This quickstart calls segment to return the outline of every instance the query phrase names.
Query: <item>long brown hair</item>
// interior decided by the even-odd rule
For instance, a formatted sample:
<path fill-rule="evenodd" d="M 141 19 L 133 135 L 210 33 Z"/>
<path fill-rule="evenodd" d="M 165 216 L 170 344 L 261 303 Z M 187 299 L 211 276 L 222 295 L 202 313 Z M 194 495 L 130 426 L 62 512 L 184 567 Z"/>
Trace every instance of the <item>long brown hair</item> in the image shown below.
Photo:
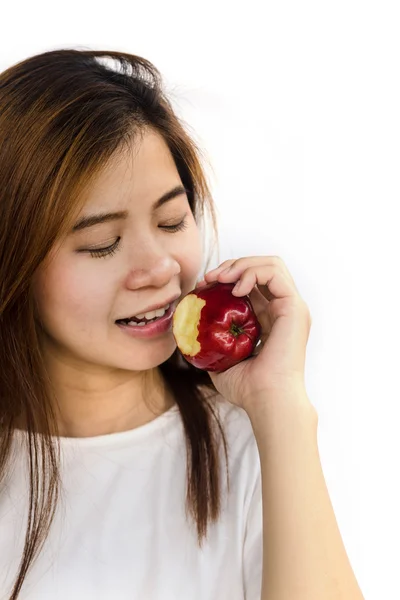
<path fill-rule="evenodd" d="M 203 216 L 205 207 L 210 211 L 215 233 L 218 239 L 216 216 L 206 176 L 201 164 L 202 153 L 174 112 L 163 88 L 162 76 L 152 63 L 141 57 L 121 52 L 62 49 L 34 56 L 12 66 L 0 74 L 0 461 L 0 486 L 6 477 L 17 420 L 23 415 L 26 430 L 29 459 L 30 486 L 28 522 L 23 553 L 10 600 L 17 599 L 26 575 L 44 544 L 54 517 L 61 483 L 58 427 L 48 389 L 49 382 L 41 354 L 31 287 L 32 277 L 57 240 L 67 233 L 84 201 L 86 189 L 111 157 L 149 126 L 163 136 L 173 157 L 197 224 Z M 207 536 L 208 523 L 217 521 L 220 511 L 219 438 L 223 441 L 229 487 L 226 439 L 212 399 L 218 394 L 208 374 L 184 362 L 177 351 L 160 368 L 164 383 L 176 400 L 185 431 L 187 454 L 187 485 L 186 510 L 196 522 L 199 546 Z"/>

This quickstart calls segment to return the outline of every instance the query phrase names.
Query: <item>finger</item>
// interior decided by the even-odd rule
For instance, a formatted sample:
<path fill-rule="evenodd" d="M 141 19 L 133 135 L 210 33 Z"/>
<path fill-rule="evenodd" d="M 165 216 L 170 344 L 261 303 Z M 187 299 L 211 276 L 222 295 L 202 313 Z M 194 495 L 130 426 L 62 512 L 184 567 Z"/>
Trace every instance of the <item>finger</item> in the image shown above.
<path fill-rule="evenodd" d="M 255 313 L 261 325 L 263 334 L 269 335 L 271 331 L 272 327 L 272 322 L 270 317 L 269 308 L 269 302 L 261 292 L 256 285 L 249 295 L 249 298 Z"/>
<path fill-rule="evenodd" d="M 242 272 L 246 269 L 251 267 L 267 265 L 273 265 L 280 266 L 286 268 L 281 258 L 276 256 L 267 256 L 252 256 L 242 257 L 238 259 L 231 261 L 225 261 L 228 263 L 233 263 L 231 264 L 227 264 L 225 268 L 229 268 L 229 271 Z M 224 268 L 221 269 L 223 272 Z"/>
<path fill-rule="evenodd" d="M 196 283 L 195 288 L 196 289 L 200 287 L 203 287 L 208 284 L 207 283 L 203 278 L 202 280 L 200 280 Z"/>
<path fill-rule="evenodd" d="M 230 259 L 225 261 L 218 267 L 209 271 L 204 275 L 204 279 L 209 283 L 217 279 L 220 272 L 232 266 L 236 261 L 236 259 Z"/>
<path fill-rule="evenodd" d="M 282 271 L 291 279 L 291 276 L 283 260 L 275 256 L 257 256 L 253 257 L 244 257 L 231 262 L 230 266 L 221 267 L 210 272 L 217 277 L 225 280 L 228 278 L 232 278 L 234 275 L 238 278 L 247 269 L 254 267 L 274 266 Z"/>
<path fill-rule="evenodd" d="M 252 257 L 245 257 L 235 260 L 234 262 L 226 272 L 222 268 L 221 277 L 225 278 L 228 274 L 229 278 L 234 272 L 238 277 L 248 268 L 260 266 L 274 266 L 282 271 L 287 278 L 292 284 L 295 290 L 296 286 L 294 280 L 288 268 L 282 258 L 278 256 L 256 256 Z"/>
<path fill-rule="evenodd" d="M 256 285 L 267 300 L 271 300 L 297 296 L 297 291 L 295 287 L 280 268 L 275 266 L 265 265 L 261 267 L 250 267 L 243 273 L 232 292 L 233 295 L 242 296 L 249 294 Z"/>
<path fill-rule="evenodd" d="M 238 282 L 242 277 L 245 271 L 256 268 L 258 269 L 274 268 L 281 273 L 281 277 L 286 277 L 286 283 L 292 291 L 288 295 L 299 294 L 294 281 L 290 273 L 283 260 L 277 256 L 256 256 L 254 257 L 246 257 L 224 261 L 218 268 L 211 271 L 204 276 L 208 283 L 218 280 L 225 283 L 232 282 Z M 262 285 L 264 286 L 262 292 L 267 300 L 286 297 L 289 293 L 281 292 L 286 295 L 275 295 L 268 281 Z M 249 292 L 242 293 L 242 288 L 241 286 L 239 295 L 244 295 Z"/>
<path fill-rule="evenodd" d="M 279 257 L 257 256 L 252 257 L 244 257 L 237 259 L 230 259 L 225 261 L 218 267 L 206 273 L 205 278 L 210 282 L 218 279 L 219 275 L 226 272 L 230 274 L 234 272 L 238 276 L 247 268 L 258 265 L 265 265 L 269 261 L 273 264 L 279 264 Z"/>

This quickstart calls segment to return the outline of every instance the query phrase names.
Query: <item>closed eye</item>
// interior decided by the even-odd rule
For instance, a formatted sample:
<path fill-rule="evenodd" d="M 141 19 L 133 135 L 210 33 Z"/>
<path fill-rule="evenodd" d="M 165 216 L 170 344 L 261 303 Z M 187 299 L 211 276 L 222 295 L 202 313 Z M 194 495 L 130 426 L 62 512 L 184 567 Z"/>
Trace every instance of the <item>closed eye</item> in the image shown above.
<path fill-rule="evenodd" d="M 165 229 L 171 232 L 184 231 L 187 227 L 188 226 L 186 216 L 182 221 L 175 225 L 169 226 L 160 226 L 160 228 Z"/>
<path fill-rule="evenodd" d="M 105 257 L 113 255 L 118 250 L 121 238 L 122 237 L 118 237 L 113 244 L 107 247 L 103 248 L 99 248 L 91 250 L 89 249 L 80 250 L 79 252 L 89 253 L 93 257 Z M 185 230 L 188 226 L 187 219 L 185 215 L 185 218 L 177 224 L 168 226 L 158 226 L 162 229 L 166 230 L 170 233 L 174 233 L 176 232 Z"/>

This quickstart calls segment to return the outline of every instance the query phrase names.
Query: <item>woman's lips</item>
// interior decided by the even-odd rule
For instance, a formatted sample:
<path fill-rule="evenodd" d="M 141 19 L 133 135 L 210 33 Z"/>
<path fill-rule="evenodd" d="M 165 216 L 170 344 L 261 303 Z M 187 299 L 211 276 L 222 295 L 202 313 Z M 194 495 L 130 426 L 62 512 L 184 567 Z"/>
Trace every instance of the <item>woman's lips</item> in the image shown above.
<path fill-rule="evenodd" d="M 175 300 L 169 307 L 164 315 L 149 323 L 143 326 L 135 325 L 128 325 L 121 323 L 116 323 L 119 328 L 124 332 L 133 337 L 140 338 L 148 338 L 160 335 L 168 332 L 171 328 L 173 314 L 177 304 L 178 300 Z"/>

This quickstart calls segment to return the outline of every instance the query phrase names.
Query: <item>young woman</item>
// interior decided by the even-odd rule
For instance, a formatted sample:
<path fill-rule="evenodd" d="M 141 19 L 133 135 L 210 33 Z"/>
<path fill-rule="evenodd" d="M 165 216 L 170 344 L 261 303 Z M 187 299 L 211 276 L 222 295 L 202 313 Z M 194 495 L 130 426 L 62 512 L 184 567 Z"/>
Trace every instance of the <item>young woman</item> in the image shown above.
<path fill-rule="evenodd" d="M 163 92 L 160 74 L 151 63 L 140 57 L 118 52 L 59 50 L 33 56 L 0 74 L 0 588 L 2 599 L 235 600 L 359 600 L 362 596 L 347 557 L 325 485 L 317 445 L 317 414 L 306 393 L 304 378 L 306 347 L 311 324 L 309 311 L 283 261 L 277 257 L 248 257 L 225 261 L 218 269 L 202 274 L 204 281 L 239 282 L 235 295 L 249 294 L 263 329 L 262 342 L 252 357 L 221 373 L 207 373 L 187 364 L 178 353 L 171 328 L 171 316 L 179 300 L 196 286 L 204 262 L 200 226 L 207 208 L 216 227 L 214 208 L 196 144 L 190 138 Z"/>

